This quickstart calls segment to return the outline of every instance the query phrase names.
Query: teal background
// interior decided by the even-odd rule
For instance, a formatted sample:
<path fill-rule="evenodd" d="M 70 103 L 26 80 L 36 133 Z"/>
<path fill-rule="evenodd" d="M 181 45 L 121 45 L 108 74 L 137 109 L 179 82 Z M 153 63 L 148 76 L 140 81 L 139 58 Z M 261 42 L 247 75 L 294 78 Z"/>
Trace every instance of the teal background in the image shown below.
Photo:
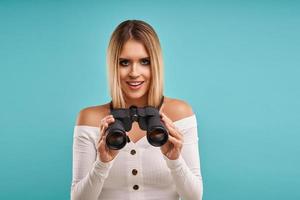
<path fill-rule="evenodd" d="M 20 1 L 0 0 L 0 95 L 1 126 L 0 153 L 1 160 L 0 171 L 0 199 L 69 199 L 72 171 L 72 134 L 77 114 L 82 108 L 105 103 L 110 100 L 107 88 L 105 61 L 105 54 L 110 34 L 119 23 L 127 19 L 139 19 L 147 21 L 155 28 L 160 38 L 163 50 L 165 65 L 165 95 L 187 101 L 193 108 L 197 116 L 201 161 L 201 168 L 204 184 L 204 199 L 207 200 L 300 199 L 300 122 L 300 79 L 300 1 L 120 1 Z"/>

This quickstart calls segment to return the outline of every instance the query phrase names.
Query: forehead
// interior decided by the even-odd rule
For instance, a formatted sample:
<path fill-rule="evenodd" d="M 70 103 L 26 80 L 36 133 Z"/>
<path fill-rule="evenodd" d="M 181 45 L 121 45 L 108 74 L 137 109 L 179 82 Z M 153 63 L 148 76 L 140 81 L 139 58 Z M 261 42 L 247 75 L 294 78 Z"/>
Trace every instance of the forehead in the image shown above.
<path fill-rule="evenodd" d="M 129 40 L 123 45 L 121 53 L 119 57 L 122 58 L 133 59 L 137 59 L 142 58 L 149 57 L 149 55 L 143 43 L 140 42 L 135 40 Z"/>

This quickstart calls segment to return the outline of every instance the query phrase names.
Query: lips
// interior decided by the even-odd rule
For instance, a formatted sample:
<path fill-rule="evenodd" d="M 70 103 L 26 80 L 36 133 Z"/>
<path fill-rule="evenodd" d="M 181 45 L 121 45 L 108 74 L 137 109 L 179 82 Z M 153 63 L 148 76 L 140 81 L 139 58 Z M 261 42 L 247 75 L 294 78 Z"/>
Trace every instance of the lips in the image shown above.
<path fill-rule="evenodd" d="M 126 83 L 128 84 L 129 88 L 137 90 L 136 89 L 142 88 L 141 87 L 144 82 L 145 81 L 127 81 Z"/>

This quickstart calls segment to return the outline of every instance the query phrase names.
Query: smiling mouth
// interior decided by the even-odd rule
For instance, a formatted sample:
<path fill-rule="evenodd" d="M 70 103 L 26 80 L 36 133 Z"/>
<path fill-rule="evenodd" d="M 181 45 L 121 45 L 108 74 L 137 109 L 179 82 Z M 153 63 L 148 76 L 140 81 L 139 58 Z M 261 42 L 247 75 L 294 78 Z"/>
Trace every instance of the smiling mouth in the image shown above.
<path fill-rule="evenodd" d="M 141 88 L 143 83 L 145 82 L 143 81 L 129 81 L 125 83 L 129 84 L 128 85 L 130 89 L 137 90 Z"/>
<path fill-rule="evenodd" d="M 129 82 L 130 81 L 126 82 L 129 86 L 134 86 L 132 87 L 139 86 L 145 82 L 143 81 L 131 81 Z"/>

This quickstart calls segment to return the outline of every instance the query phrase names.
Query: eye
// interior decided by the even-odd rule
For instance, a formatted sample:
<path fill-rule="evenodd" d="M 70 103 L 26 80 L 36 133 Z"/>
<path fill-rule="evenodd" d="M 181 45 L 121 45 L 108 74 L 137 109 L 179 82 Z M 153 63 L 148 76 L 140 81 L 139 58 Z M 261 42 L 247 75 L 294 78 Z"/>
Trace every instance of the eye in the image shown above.
<path fill-rule="evenodd" d="M 142 65 L 149 65 L 150 64 L 150 60 L 148 59 L 142 59 L 141 62 Z"/>
<path fill-rule="evenodd" d="M 119 65 L 124 66 L 128 66 L 130 64 L 129 61 L 129 60 L 124 59 L 119 61 Z"/>

